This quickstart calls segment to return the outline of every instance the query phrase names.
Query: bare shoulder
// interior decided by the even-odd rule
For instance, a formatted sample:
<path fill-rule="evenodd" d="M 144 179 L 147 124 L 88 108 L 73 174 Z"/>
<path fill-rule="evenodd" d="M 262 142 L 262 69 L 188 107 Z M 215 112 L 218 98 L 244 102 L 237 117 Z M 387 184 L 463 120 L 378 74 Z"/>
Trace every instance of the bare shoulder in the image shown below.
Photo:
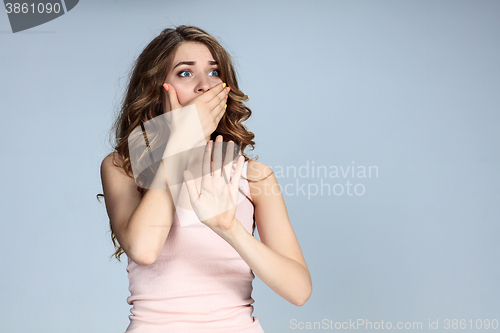
<path fill-rule="evenodd" d="M 128 176 L 121 166 L 123 162 L 123 160 L 121 156 L 116 152 L 112 152 L 104 158 L 101 164 L 101 178 L 105 173 L 106 175 L 113 174 L 118 174 L 126 177 L 132 179 L 130 176 Z"/>
<path fill-rule="evenodd" d="M 253 199 L 256 207 L 266 203 L 266 201 L 270 203 L 270 195 L 281 195 L 279 185 L 272 169 L 267 165 L 261 162 L 254 160 L 249 160 L 247 167 L 247 176 L 250 192 Z"/>
<path fill-rule="evenodd" d="M 123 161 L 120 155 L 116 152 L 111 152 L 113 153 L 108 154 L 103 160 L 101 164 L 101 172 L 104 170 L 112 169 L 116 169 L 122 162 Z"/>
<path fill-rule="evenodd" d="M 122 189 L 126 187 L 129 188 L 135 188 L 135 180 L 126 173 L 121 166 L 123 162 L 122 158 L 117 152 L 113 152 L 106 156 L 102 161 L 100 170 L 101 174 L 101 179 L 104 187 L 107 187 L 103 190 L 109 189 L 109 187 L 114 187 L 118 186 Z"/>
<path fill-rule="evenodd" d="M 121 166 L 123 161 L 118 153 L 111 153 L 104 158 L 101 164 L 101 178 L 106 208 L 112 229 L 124 251 L 129 255 L 128 240 L 126 230 L 129 220 L 133 212 L 141 201 L 141 196 L 134 179 L 125 172 Z"/>
<path fill-rule="evenodd" d="M 247 166 L 247 178 L 253 182 L 258 182 L 266 179 L 270 177 L 273 172 L 271 168 L 265 164 L 256 160 L 249 160 Z"/>

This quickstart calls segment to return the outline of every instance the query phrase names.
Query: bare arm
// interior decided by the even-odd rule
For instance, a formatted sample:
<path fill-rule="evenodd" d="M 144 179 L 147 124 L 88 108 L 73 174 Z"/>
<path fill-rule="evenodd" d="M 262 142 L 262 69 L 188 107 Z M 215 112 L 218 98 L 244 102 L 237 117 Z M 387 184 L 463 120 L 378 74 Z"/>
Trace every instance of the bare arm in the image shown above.
<path fill-rule="evenodd" d="M 107 211 L 115 234 L 120 244 L 127 256 L 139 265 L 150 265 L 155 261 L 167 237 L 171 227 L 175 211 L 173 199 L 166 181 L 166 189 L 148 189 L 141 199 L 134 179 L 125 174 L 122 168 L 112 165 L 112 153 L 103 160 L 101 167 L 101 176 Z M 185 161 L 179 160 L 179 169 Z M 162 162 L 158 171 L 163 173 Z M 121 160 L 117 156 L 119 165 Z"/>
<path fill-rule="evenodd" d="M 249 182 L 251 193 L 255 206 L 255 219 L 262 243 L 245 230 L 240 221 L 235 220 L 235 227 L 226 233 L 221 235 L 240 255 L 259 278 L 278 294 L 291 303 L 298 306 L 303 305 L 312 294 L 312 282 L 310 274 L 288 216 L 284 200 L 274 174 L 264 180 L 256 183 Z M 259 180 L 270 174 L 272 170 L 264 164 L 256 161 L 249 161 L 247 175 L 249 179 Z"/>
<path fill-rule="evenodd" d="M 141 199 L 134 179 L 128 176 L 121 167 L 116 167 L 112 162 L 112 155 L 108 155 L 101 164 L 101 176 L 107 211 L 114 232 L 120 244 L 127 256 L 139 265 L 147 266 L 155 262 L 168 236 L 172 223 L 179 194 L 182 184 L 167 184 L 170 179 L 182 179 L 182 172 L 186 169 L 190 162 L 196 161 L 196 155 L 178 153 L 188 151 L 193 148 L 198 147 L 201 141 L 205 145 L 203 134 L 214 132 L 225 110 L 224 106 L 229 89 L 224 87 L 221 83 L 193 100 L 195 108 L 183 107 L 178 103 L 174 88 L 169 89 L 169 103 L 174 106 L 174 110 L 167 110 L 169 116 L 174 123 L 171 134 L 163 155 L 164 159 L 157 169 L 154 185 L 164 183 L 162 187 L 155 186 L 147 190 Z M 195 121 L 202 126 L 195 127 Z M 194 111 L 196 114 L 193 121 L 192 115 Z M 119 157 L 118 165 L 122 164 Z"/>

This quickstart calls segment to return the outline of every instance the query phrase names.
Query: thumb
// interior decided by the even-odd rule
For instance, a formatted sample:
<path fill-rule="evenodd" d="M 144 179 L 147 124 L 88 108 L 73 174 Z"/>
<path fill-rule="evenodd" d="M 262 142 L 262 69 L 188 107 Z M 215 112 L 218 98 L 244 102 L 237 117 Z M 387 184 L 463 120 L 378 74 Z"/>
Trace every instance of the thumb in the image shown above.
<path fill-rule="evenodd" d="M 231 201 L 233 205 L 237 205 L 238 198 L 239 192 L 239 186 L 240 180 L 242 175 L 245 162 L 245 158 L 242 154 L 237 158 L 237 162 L 235 170 L 231 178 L 231 180 L 227 185 L 230 192 L 231 197 Z"/>
<path fill-rule="evenodd" d="M 170 107 L 170 111 L 178 109 L 182 107 L 178 100 L 177 94 L 175 89 L 174 86 L 167 83 L 164 83 L 163 86 L 164 87 L 166 91 L 168 96 L 168 100 Z"/>

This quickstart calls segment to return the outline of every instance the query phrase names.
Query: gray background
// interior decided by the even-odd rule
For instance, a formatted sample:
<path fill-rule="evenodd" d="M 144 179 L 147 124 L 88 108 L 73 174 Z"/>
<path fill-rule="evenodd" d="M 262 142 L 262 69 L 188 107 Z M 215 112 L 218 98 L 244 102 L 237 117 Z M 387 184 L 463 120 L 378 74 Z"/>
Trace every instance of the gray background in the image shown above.
<path fill-rule="evenodd" d="M 129 322 L 128 287 L 125 255 L 122 264 L 108 258 L 113 252 L 105 206 L 97 201 L 95 195 L 102 192 L 99 170 L 101 161 L 110 151 L 108 135 L 133 60 L 165 26 L 194 24 L 219 37 L 235 59 L 241 89 L 249 96 L 253 116 L 246 124 L 256 135 L 256 149 L 250 154 L 274 168 L 310 165 L 332 167 L 377 166 L 378 177 L 303 178 L 290 176 L 277 179 L 294 195 L 285 195 L 288 211 L 312 275 L 314 293 L 303 307 L 292 306 L 256 278 L 254 284 L 255 312 L 266 332 L 294 332 L 292 322 L 365 320 L 373 322 L 422 322 L 426 331 L 430 320 L 439 322 L 439 331 L 444 331 L 445 319 L 485 320 L 500 319 L 499 258 L 500 177 L 499 170 L 500 10 L 499 1 L 294 1 L 82 1 L 70 12 L 44 25 L 12 35 L 5 11 L 0 14 L 0 84 L 2 128 L 0 140 L 1 208 L 0 242 L 1 264 L 0 332 L 124 332 Z M 301 184 L 364 184 L 364 195 L 306 195 L 292 191 L 297 181 Z"/>

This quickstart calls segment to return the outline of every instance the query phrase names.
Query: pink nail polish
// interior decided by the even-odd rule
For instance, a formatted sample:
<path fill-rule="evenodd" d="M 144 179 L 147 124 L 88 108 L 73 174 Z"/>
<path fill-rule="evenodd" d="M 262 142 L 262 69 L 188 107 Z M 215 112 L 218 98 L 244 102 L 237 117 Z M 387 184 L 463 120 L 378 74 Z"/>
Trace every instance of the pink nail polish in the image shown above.
<path fill-rule="evenodd" d="M 167 92 L 169 88 L 168 85 L 169 84 L 164 83 L 163 86 L 164 87 Z"/>

